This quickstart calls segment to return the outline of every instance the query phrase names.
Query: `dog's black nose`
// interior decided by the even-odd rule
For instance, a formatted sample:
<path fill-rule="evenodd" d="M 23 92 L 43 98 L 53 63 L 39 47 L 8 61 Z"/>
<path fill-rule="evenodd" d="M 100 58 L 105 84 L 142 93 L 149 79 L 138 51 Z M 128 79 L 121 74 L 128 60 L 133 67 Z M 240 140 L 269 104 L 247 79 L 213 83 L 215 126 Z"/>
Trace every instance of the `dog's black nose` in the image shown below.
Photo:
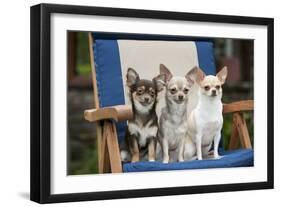
<path fill-rule="evenodd" d="M 180 95 L 178 96 L 179 100 L 183 100 L 183 95 Z"/>
<path fill-rule="evenodd" d="M 144 102 L 149 102 L 149 98 L 146 97 L 144 100 L 146 101 Z"/>
<path fill-rule="evenodd" d="M 216 94 L 216 90 L 212 90 L 212 95 L 215 96 Z"/>

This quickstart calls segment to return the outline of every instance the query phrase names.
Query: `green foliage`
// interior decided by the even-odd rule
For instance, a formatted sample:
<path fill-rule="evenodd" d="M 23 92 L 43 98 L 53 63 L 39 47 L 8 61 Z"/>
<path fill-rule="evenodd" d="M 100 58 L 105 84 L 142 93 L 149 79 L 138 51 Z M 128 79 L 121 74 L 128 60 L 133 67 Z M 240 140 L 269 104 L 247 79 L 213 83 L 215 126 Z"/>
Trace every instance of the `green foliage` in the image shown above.
<path fill-rule="evenodd" d="M 94 124 L 88 122 L 84 119 L 83 112 L 86 109 L 91 108 L 92 98 L 92 90 L 85 90 L 70 89 L 68 92 L 68 114 L 67 118 L 68 122 L 68 175 L 93 174 L 98 173 L 98 163 L 97 142 L 96 129 Z"/>
<path fill-rule="evenodd" d="M 84 64 L 79 64 L 78 63 L 77 70 L 78 75 L 82 75 L 87 76 L 91 73 L 91 65 L 88 63 Z"/>
<path fill-rule="evenodd" d="M 85 32 L 78 32 L 77 35 L 77 54 L 76 52 L 77 62 L 78 64 L 82 64 L 89 63 L 89 51 L 88 38 L 88 34 Z"/>
<path fill-rule="evenodd" d="M 70 162 L 68 163 L 70 164 L 69 169 L 69 174 L 73 175 L 90 174 L 94 174 L 98 173 L 98 156 L 97 149 L 96 145 L 92 144 L 83 147 L 83 151 L 81 151 L 81 155 L 79 159 L 74 160 L 74 159 Z"/>
<path fill-rule="evenodd" d="M 229 145 L 231 133 L 232 125 L 232 115 L 230 114 L 225 114 L 224 117 L 224 121 L 222 133 L 223 135 L 223 141 L 224 149 L 227 149 Z"/>
<path fill-rule="evenodd" d="M 77 39 L 76 58 L 77 66 L 76 70 L 78 75 L 82 75 L 86 76 L 90 74 L 91 73 L 91 69 L 89 53 L 88 36 L 86 32 L 78 32 L 76 37 Z"/>

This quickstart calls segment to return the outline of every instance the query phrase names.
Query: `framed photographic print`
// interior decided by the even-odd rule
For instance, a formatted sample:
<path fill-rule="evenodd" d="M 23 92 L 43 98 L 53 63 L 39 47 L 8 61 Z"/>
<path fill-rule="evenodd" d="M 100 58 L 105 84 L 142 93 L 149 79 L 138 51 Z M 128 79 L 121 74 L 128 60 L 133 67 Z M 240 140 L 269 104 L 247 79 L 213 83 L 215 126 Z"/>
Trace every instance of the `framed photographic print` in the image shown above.
<path fill-rule="evenodd" d="M 273 19 L 265 18 L 126 9 L 46 4 L 31 6 L 31 200 L 42 203 L 94 200 L 201 193 L 273 188 L 273 55 Z"/>

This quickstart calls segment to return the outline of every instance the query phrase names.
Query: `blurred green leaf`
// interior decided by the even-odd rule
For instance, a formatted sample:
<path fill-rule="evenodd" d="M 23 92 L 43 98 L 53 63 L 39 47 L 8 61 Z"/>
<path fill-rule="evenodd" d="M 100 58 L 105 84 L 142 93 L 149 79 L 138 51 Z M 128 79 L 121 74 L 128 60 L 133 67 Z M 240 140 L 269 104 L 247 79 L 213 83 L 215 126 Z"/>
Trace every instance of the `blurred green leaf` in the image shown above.
<path fill-rule="evenodd" d="M 90 74 L 91 74 L 91 65 L 86 63 L 87 64 L 78 64 L 77 67 L 77 71 L 78 75 L 82 75 L 87 76 Z"/>

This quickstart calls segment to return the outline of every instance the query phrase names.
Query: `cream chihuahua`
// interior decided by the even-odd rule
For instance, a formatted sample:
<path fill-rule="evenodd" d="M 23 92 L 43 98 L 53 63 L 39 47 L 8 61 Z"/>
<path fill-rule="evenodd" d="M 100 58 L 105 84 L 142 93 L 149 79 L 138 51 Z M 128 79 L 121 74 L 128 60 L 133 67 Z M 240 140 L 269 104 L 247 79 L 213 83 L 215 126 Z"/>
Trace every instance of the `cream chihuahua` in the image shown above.
<path fill-rule="evenodd" d="M 187 128 L 187 107 L 189 91 L 195 81 L 191 77 L 196 75 L 196 69 L 191 70 L 183 77 L 173 76 L 168 68 L 162 64 L 160 66 L 160 74 L 164 74 L 166 77 L 165 81 L 166 85 L 166 91 L 165 95 L 166 105 L 162 110 L 159 122 L 158 137 L 161 144 L 163 156 L 163 163 L 167 163 L 170 161 L 174 161 L 178 160 L 179 162 L 184 161 L 183 155 L 184 149 L 184 142 L 186 134 Z"/>
<path fill-rule="evenodd" d="M 202 160 L 202 156 L 204 158 L 208 157 L 208 154 L 212 146 L 212 143 L 214 143 L 214 158 L 219 159 L 218 148 L 221 136 L 221 131 L 223 124 L 223 119 L 222 112 L 223 106 L 221 101 L 222 95 L 222 86 L 225 82 L 227 75 L 227 68 L 225 67 L 218 72 L 216 76 L 210 75 L 206 76 L 204 72 L 199 68 L 197 68 L 197 76 L 196 81 L 199 87 L 199 92 L 198 103 L 196 107 L 191 112 L 188 117 L 187 132 L 187 136 L 185 141 L 184 158 L 186 160 L 191 160 L 196 155 L 198 160 Z"/>

